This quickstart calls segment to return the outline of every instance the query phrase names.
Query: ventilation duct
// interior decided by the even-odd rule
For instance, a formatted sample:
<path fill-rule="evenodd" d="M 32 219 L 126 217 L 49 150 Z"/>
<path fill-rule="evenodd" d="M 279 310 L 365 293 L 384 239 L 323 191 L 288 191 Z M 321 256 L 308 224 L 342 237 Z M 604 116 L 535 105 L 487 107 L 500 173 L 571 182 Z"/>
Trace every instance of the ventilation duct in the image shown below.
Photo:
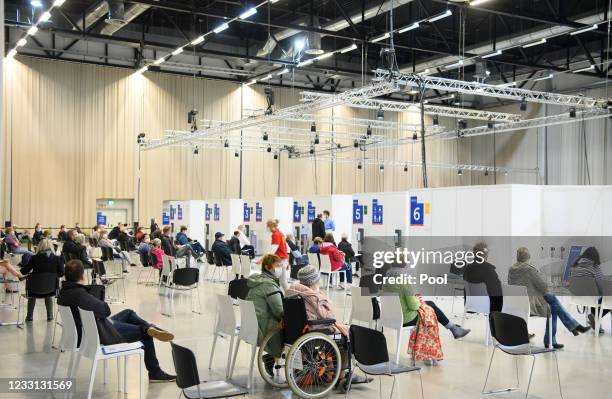
<path fill-rule="evenodd" d="M 149 9 L 151 6 L 143 4 L 132 4 L 126 9 L 125 9 L 123 17 L 124 24 L 109 24 L 103 27 L 100 33 L 106 35 L 112 35 L 124 26 L 132 21 Z M 110 11 L 109 14 L 110 17 Z"/>
<path fill-rule="evenodd" d="M 86 13 L 85 18 L 79 18 L 77 24 L 81 30 L 86 29 L 90 27 L 99 20 L 105 16 L 106 16 L 109 10 L 108 3 L 105 1 L 100 1 L 90 8 Z"/>
<path fill-rule="evenodd" d="M 321 34 L 314 32 L 310 32 L 308 35 L 308 45 L 304 52 L 310 55 L 320 55 L 324 53 L 321 43 Z M 321 26 L 318 18 L 316 18 L 313 24 L 313 28 L 321 29 Z"/>
<path fill-rule="evenodd" d="M 129 22 L 125 19 L 125 5 L 123 0 L 108 0 L 108 16 L 105 20 L 105 23 L 109 25 L 114 26 L 122 27 Z"/>

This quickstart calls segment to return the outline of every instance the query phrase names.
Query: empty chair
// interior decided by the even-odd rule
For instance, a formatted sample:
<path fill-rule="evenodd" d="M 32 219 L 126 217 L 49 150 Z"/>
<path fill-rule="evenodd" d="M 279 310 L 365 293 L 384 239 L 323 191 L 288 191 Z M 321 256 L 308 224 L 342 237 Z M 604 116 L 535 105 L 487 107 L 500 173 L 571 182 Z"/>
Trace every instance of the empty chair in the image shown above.
<path fill-rule="evenodd" d="M 320 254 L 320 270 L 321 274 L 326 274 L 327 278 L 326 289 L 329 289 L 330 283 L 334 276 L 338 276 L 342 273 L 344 274 L 344 278 L 346 281 L 346 271 L 340 270 L 332 271 L 331 261 L 328 255 Z M 338 280 L 337 283 L 338 286 Z"/>
<path fill-rule="evenodd" d="M 403 314 L 399 296 L 395 295 L 380 296 L 380 306 L 381 310 L 380 315 L 380 323 L 382 327 L 398 331 L 397 332 L 396 337 L 397 338 L 395 363 L 399 365 L 400 353 L 400 348 L 402 332 L 410 333 L 415 327 L 411 326 L 404 327 Z"/>
<path fill-rule="evenodd" d="M 172 265 L 170 261 L 169 256 L 165 255 L 162 255 L 162 270 L 159 281 L 159 288 L 166 287 L 170 285 L 170 277 L 172 270 Z"/>
<path fill-rule="evenodd" d="M 529 324 L 530 310 L 530 302 L 526 286 L 506 285 L 502 284 L 502 291 L 504 298 L 502 310 L 503 313 L 514 315 L 522 318 Z M 551 317 L 547 317 L 548 329 L 552 332 L 552 322 Z M 548 345 L 552 347 L 552 333 L 548 337 Z"/>
<path fill-rule="evenodd" d="M 488 346 L 490 339 L 490 333 L 488 320 L 488 316 L 490 312 L 490 299 L 487 292 L 486 285 L 483 283 L 472 283 L 466 282 L 465 290 L 466 292 L 466 297 L 462 325 L 465 325 L 465 321 L 468 312 L 481 314 L 485 316 L 485 345 Z"/>
<path fill-rule="evenodd" d="M 97 278 L 104 287 L 114 286 L 116 295 L 115 297 L 108 296 L 107 298 L 109 303 L 124 303 L 126 299 L 125 280 L 122 274 L 110 274 L 106 272 L 105 263 L 101 262 L 93 262 L 93 268 Z M 120 296 L 120 291 L 123 291 L 123 297 Z M 121 290 L 119 288 L 119 283 L 117 282 L 121 282 Z"/>
<path fill-rule="evenodd" d="M 66 378 L 73 378 L 75 370 L 73 367 L 75 359 L 78 353 L 78 338 L 77 331 L 73 316 L 70 307 L 58 305 L 58 309 L 62 322 L 62 332 L 58 348 L 59 350 L 52 370 L 51 379 L 55 378 L 58 365 L 62 354 L 67 352 L 69 355 L 69 362 L 67 368 Z"/>
<path fill-rule="evenodd" d="M 247 388 L 253 387 L 253 370 L 256 358 L 257 348 L 258 329 L 257 318 L 253 302 L 238 299 L 240 310 L 241 321 L 240 326 L 240 330 L 235 348 L 229 376 L 231 379 L 234 369 L 240 342 L 243 341 L 251 346 L 251 356 L 249 366 L 249 374 Z"/>
<path fill-rule="evenodd" d="M 241 262 L 240 255 L 236 254 L 231 254 L 232 266 L 232 271 L 233 273 L 235 278 L 239 278 L 241 273 Z"/>
<path fill-rule="evenodd" d="M 191 303 L 191 312 L 201 314 L 201 305 L 198 287 L 199 287 L 199 268 L 175 268 L 172 273 L 172 278 L 169 287 L 171 291 L 170 296 L 170 306 L 174 314 L 174 297 L 176 291 L 190 291 L 191 295 L 190 297 Z M 197 296 L 197 307 L 194 306 L 194 296 Z M 165 314 L 166 316 L 170 316 L 170 314 Z"/>
<path fill-rule="evenodd" d="M 350 287 L 351 297 L 351 310 L 349 318 L 349 324 L 354 324 L 355 321 L 366 323 L 371 328 L 375 321 L 374 309 L 372 300 L 378 300 L 372 296 L 362 295 L 362 288 L 352 286 Z"/>
<path fill-rule="evenodd" d="M 307 255 L 309 264 L 316 267 L 316 268 L 320 269 L 320 267 L 319 254 L 313 253 L 308 253 Z"/>
<path fill-rule="evenodd" d="M 241 271 L 240 270 L 241 277 L 246 278 L 250 277 L 251 271 L 251 260 L 249 256 L 247 255 L 240 255 Z"/>
<path fill-rule="evenodd" d="M 387 345 L 385 337 L 382 332 L 372 329 L 355 325 L 351 325 L 349 330 L 350 338 L 350 344 L 355 361 L 355 365 L 367 375 L 372 375 L 379 376 L 380 392 L 382 389 L 382 375 L 394 377 L 389 398 L 392 398 L 396 382 L 396 376 L 403 373 L 418 372 L 420 381 L 421 391 L 421 397 L 424 398 L 422 379 L 419 367 L 406 366 L 390 362 L 387 349 Z M 346 393 L 347 399 L 350 389 L 352 380 L 350 377 Z"/>
<path fill-rule="evenodd" d="M 496 341 L 492 354 L 484 384 L 482 391 L 483 394 L 488 394 L 511 391 L 517 389 L 519 384 L 517 371 L 517 388 L 506 388 L 486 391 L 488 380 L 496 349 L 500 349 L 505 353 L 514 356 L 532 356 L 532 361 L 528 384 L 525 395 L 525 399 L 529 398 L 528 397 L 536 355 L 547 353 L 552 353 L 555 359 L 560 397 L 563 398 L 557 358 L 555 348 L 550 349 L 531 346 L 526 321 L 520 317 L 500 312 L 491 312 L 489 317 L 491 334 Z"/>
<path fill-rule="evenodd" d="M 212 369 L 212 364 L 218 337 L 229 337 L 230 346 L 228 352 L 226 368 L 226 377 L 230 375 L 230 372 L 232 360 L 232 352 L 234 345 L 234 340 L 238 333 L 233 305 L 230 297 L 222 294 L 217 294 L 217 317 L 209 362 L 209 369 Z"/>
<path fill-rule="evenodd" d="M 127 392 L 128 371 L 127 362 L 128 356 L 135 355 L 139 355 L 140 393 L 140 398 L 144 398 L 144 352 L 142 348 L 133 348 L 133 344 L 100 345 L 98 330 L 93 312 L 79 309 L 82 325 L 82 338 L 79 350 L 79 357 L 75 368 L 77 369 L 82 358 L 87 358 L 92 361 L 92 365 L 88 387 L 87 399 L 91 399 L 97 366 L 97 362 L 101 360 L 105 361 L 112 358 L 117 358 L 117 380 L 119 389 L 120 369 L 119 357 L 124 357 L 124 392 Z M 118 353 L 113 351 L 119 349 Z"/>
<path fill-rule="evenodd" d="M 139 252 L 140 262 L 142 267 L 140 268 L 137 280 L 137 284 L 144 284 L 146 285 L 151 283 L 154 278 L 154 269 L 152 266 L 154 265 L 153 258 L 154 255 L 150 254 L 152 253 L 148 251 L 146 252 Z M 141 279 L 144 271 L 145 279 Z"/>

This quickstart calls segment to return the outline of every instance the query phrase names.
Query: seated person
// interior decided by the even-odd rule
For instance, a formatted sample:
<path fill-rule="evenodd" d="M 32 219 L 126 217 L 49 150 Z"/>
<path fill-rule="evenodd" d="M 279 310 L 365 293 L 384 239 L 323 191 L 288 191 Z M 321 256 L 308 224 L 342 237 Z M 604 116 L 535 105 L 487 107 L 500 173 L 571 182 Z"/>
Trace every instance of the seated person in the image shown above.
<path fill-rule="evenodd" d="M 154 268 L 159 270 L 159 273 L 161 277 L 161 275 L 163 267 L 163 256 L 166 256 L 161 248 L 161 240 L 159 239 L 154 239 L 151 243 L 151 255 L 154 256 L 154 262 L 153 266 Z"/>
<path fill-rule="evenodd" d="M 101 248 L 111 248 L 113 251 L 113 257 L 117 259 L 122 259 L 122 268 L 124 273 L 128 273 L 127 265 L 132 263 L 129 257 L 129 255 L 126 251 L 122 251 L 121 248 L 108 238 L 108 233 L 104 230 L 100 233 L 100 238 L 98 241 L 98 246 Z"/>
<path fill-rule="evenodd" d="M 71 229 L 67 232 L 65 241 L 63 245 L 62 252 L 64 254 L 69 254 L 73 259 L 77 259 L 86 264 L 90 267 L 93 265 L 93 261 L 88 256 L 86 247 L 76 241 L 76 231 Z"/>
<path fill-rule="evenodd" d="M 574 263 L 572 266 L 570 277 L 590 277 L 594 279 L 599 291 L 600 296 L 602 293 L 601 281 L 605 279 L 600 266 L 601 263 L 599 253 L 595 247 L 588 247 Z M 587 317 L 590 325 L 594 329 L 595 327 L 595 316 L 597 309 L 592 306 L 590 313 Z M 603 309 L 601 315 L 602 318 L 609 313 L 611 309 Z M 600 327 L 599 334 L 603 334 L 603 328 Z M 598 302 L 601 303 L 601 297 Z"/>
<path fill-rule="evenodd" d="M 480 253 L 485 262 L 479 263 L 477 260 L 466 266 L 463 275 L 463 279 L 468 282 L 477 284 L 481 282 L 485 284 L 490 301 L 490 312 L 496 311 L 501 312 L 503 305 L 503 295 L 501 286 L 501 282 L 496 271 L 495 266 L 486 261 L 488 257 L 488 248 L 485 242 L 480 242 L 475 245 L 473 249 L 474 254 Z"/>
<path fill-rule="evenodd" d="M 309 254 L 310 253 L 314 253 L 319 254 L 320 252 L 320 247 L 323 241 L 323 239 L 319 237 L 315 237 L 312 244 L 311 245 L 308 249 Z"/>
<path fill-rule="evenodd" d="M 289 249 L 289 261 L 290 265 L 304 265 L 308 264 L 308 259 L 307 255 L 302 255 L 297 244 L 295 243 L 295 239 L 292 233 L 288 233 L 286 236 L 286 242 Z"/>
<path fill-rule="evenodd" d="M 320 291 L 319 283 L 320 281 L 320 273 L 313 265 L 307 265 L 298 271 L 297 275 L 299 282 L 292 283 L 286 292 L 286 297 L 297 296 L 301 296 L 304 300 L 308 320 L 332 319 L 336 320 L 332 305 L 324 293 Z M 334 325 L 336 332 L 346 336 L 348 335 L 347 330 L 337 321 Z M 317 328 L 317 325 L 310 328 Z M 326 328 L 324 325 L 322 328 Z"/>
<path fill-rule="evenodd" d="M 101 341 L 106 336 L 118 335 L 127 342 L 142 341 L 144 352 L 144 362 L 148 372 L 150 382 L 168 382 L 176 380 L 176 376 L 165 373 L 160 367 L 155 351 L 154 338 L 164 342 L 171 341 L 175 336 L 142 319 L 131 309 L 124 310 L 112 316 L 109 305 L 94 294 L 101 286 L 85 286 L 84 271 L 81 260 L 70 260 L 65 267 L 65 278 L 57 298 L 58 305 L 70 306 L 77 328 L 79 346 L 82 334 L 82 324 L 78 308 L 88 311 L 92 311 L 98 321 L 98 329 L 104 328 L 112 333 L 100 334 Z M 114 344 L 119 342 L 101 342 L 102 345 Z"/>
<path fill-rule="evenodd" d="M 34 245 L 38 245 L 38 243 L 42 240 L 43 236 L 43 231 L 41 226 L 40 223 L 36 223 L 34 230 L 34 232 L 32 238 L 32 244 Z"/>
<path fill-rule="evenodd" d="M 129 234 L 128 229 L 128 224 L 119 224 L 119 231 L 117 237 L 112 239 L 116 239 L 122 251 L 130 251 L 136 249 L 132 239 L 133 237 Z M 136 266 L 133 263 L 132 266 Z"/>
<path fill-rule="evenodd" d="M 142 226 L 139 226 L 135 235 L 135 239 L 137 243 L 139 243 L 143 241 L 145 234 L 146 236 L 145 230 L 146 229 Z"/>
<path fill-rule="evenodd" d="M 52 242 L 47 239 L 42 239 L 39 243 L 36 255 L 32 256 L 29 261 L 21 270 L 22 274 L 55 273 L 58 279 L 64 275 L 64 259 L 54 254 Z M 36 302 L 36 297 L 29 297 L 27 305 L 27 313 L 25 321 L 32 321 Z M 44 297 L 47 314 L 47 320 L 50 321 L 54 319 L 53 310 L 53 297 L 51 296 Z"/>
<path fill-rule="evenodd" d="M 187 230 L 188 230 L 186 226 L 181 226 L 180 231 L 176 236 L 176 240 L 179 245 L 189 245 L 197 254 L 201 256 L 205 251 L 201 244 L 187 236 Z"/>
<path fill-rule="evenodd" d="M 238 238 L 240 241 L 241 251 L 244 253 L 248 254 L 251 259 L 255 256 L 255 250 L 245 232 L 246 229 L 244 225 L 240 225 L 237 229 L 239 233 Z"/>
<path fill-rule="evenodd" d="M 161 241 L 163 250 L 166 255 L 177 258 L 186 258 L 186 266 L 190 267 L 191 256 L 195 258 L 199 261 L 201 261 L 200 256 L 188 245 L 175 245 L 170 235 L 170 226 L 164 226 L 162 230 Z"/>
<path fill-rule="evenodd" d="M 280 327 L 279 324 L 283 315 L 283 297 L 279 283 L 279 279 L 283 272 L 282 262 L 278 256 L 271 254 L 267 254 L 262 258 L 261 265 L 261 274 L 254 274 L 249 277 L 247 284 L 249 291 L 246 299 L 254 303 L 258 324 L 258 344 L 260 345 L 269 332 L 279 331 Z M 267 353 L 263 357 L 266 370 L 272 377 L 275 358 L 281 357 L 282 345 L 280 335 L 276 335 L 269 343 L 265 349 Z"/>
<path fill-rule="evenodd" d="M 236 232 L 235 230 L 232 237 L 231 237 L 228 245 L 229 245 L 231 252 L 231 253 L 239 255 L 242 253 L 240 240 L 239 237 L 240 233 L 237 229 Z"/>
<path fill-rule="evenodd" d="M 149 234 L 145 234 L 140 242 L 138 246 L 138 252 L 141 254 L 148 254 L 151 250 L 151 240 Z M 161 239 L 160 242 L 161 244 Z"/>
<path fill-rule="evenodd" d="M 564 308 L 556 296 L 548 293 L 548 285 L 545 279 L 535 267 L 528 263 L 530 256 L 529 249 L 522 247 L 517 250 L 517 263 L 510 267 L 508 275 L 508 284 L 512 285 L 525 286 L 529 295 L 530 307 L 530 311 L 531 315 L 539 317 L 547 317 L 552 314 L 552 344 L 555 349 L 561 349 L 565 346 L 557 342 L 556 338 L 557 324 L 557 319 L 560 318 L 565 327 L 575 335 L 588 331 L 591 328 L 580 325 Z M 546 322 L 546 331 L 544 337 L 544 347 L 549 348 L 549 324 Z"/>
<path fill-rule="evenodd" d="M 20 247 L 20 242 L 16 235 L 14 227 L 10 226 L 5 229 L 5 233 L 4 242 L 7 244 L 9 252 L 13 254 L 21 254 L 22 256 L 21 265 L 26 265 L 33 254 L 32 252 L 27 250 Z"/>
<path fill-rule="evenodd" d="M 221 232 L 215 232 L 215 240 L 211 247 L 211 250 L 217 259 L 221 261 L 223 265 L 228 266 L 232 265 L 231 253 L 229 245 L 225 242 L 224 238 L 224 234 Z"/>
<path fill-rule="evenodd" d="M 66 225 L 61 225 L 59 231 L 58 230 L 57 240 L 62 242 L 67 240 L 68 238 L 67 232 L 65 226 Z"/>
<path fill-rule="evenodd" d="M 331 269 L 333 272 L 340 271 L 345 271 L 348 284 L 352 284 L 352 266 L 345 264 L 345 254 L 337 249 L 334 238 L 332 233 L 326 233 L 324 240 L 320 247 L 320 254 L 329 256 L 331 264 Z M 343 282 L 344 282 L 344 274 L 340 274 L 340 288 L 345 289 Z"/>
<path fill-rule="evenodd" d="M 403 322 L 403 326 L 417 326 L 411 335 L 409 343 L 409 352 L 413 354 L 415 361 L 424 361 L 429 365 L 434 365 L 437 361 L 442 359 L 442 350 L 439 335 L 438 323 L 443 325 L 446 329 L 450 331 L 455 339 L 461 338 L 469 334 L 471 330 L 462 327 L 453 323 L 433 301 L 426 301 L 419 295 L 414 295 L 410 284 L 386 284 L 382 287 L 383 291 L 395 293 L 399 295 L 402 310 Z M 387 277 L 398 277 L 404 274 L 410 274 L 406 269 L 397 267 L 386 267 L 383 272 Z"/>

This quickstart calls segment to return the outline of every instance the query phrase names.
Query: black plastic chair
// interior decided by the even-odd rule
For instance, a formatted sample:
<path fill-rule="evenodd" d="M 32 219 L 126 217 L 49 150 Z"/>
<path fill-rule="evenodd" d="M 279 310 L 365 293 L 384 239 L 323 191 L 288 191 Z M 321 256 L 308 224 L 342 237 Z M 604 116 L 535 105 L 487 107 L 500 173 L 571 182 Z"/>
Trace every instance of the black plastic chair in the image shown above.
<path fill-rule="evenodd" d="M 179 268 L 174 270 L 173 269 L 171 283 L 168 287 L 171 291 L 171 305 L 172 313 L 174 313 L 174 297 L 175 291 L 191 291 L 191 311 L 198 314 L 201 314 L 201 305 L 198 287 L 199 287 L 199 268 Z M 198 310 L 194 309 L 193 303 L 194 291 L 197 296 Z M 172 315 L 165 313 L 167 317 Z"/>
<path fill-rule="evenodd" d="M 556 351 L 554 348 L 533 347 L 530 343 L 528 330 L 526 321 L 522 318 L 514 315 L 494 311 L 489 315 L 489 319 L 491 334 L 495 340 L 495 344 L 482 391 L 482 394 L 490 394 L 517 390 L 519 385 L 518 368 L 517 369 L 517 387 L 485 391 L 494 357 L 496 349 L 499 349 L 505 353 L 514 356 L 532 356 L 532 363 L 525 398 L 527 399 L 532 378 L 536 358 L 535 355 L 547 353 L 552 353 L 555 359 L 555 363 L 557 372 L 560 396 L 563 397 Z"/>
<path fill-rule="evenodd" d="M 231 298 L 235 299 L 239 299 L 246 300 L 247 294 L 248 296 L 249 289 L 247 285 L 248 279 L 246 278 L 238 278 L 240 279 L 235 279 L 229 282 L 228 289 L 228 294 Z"/>
<path fill-rule="evenodd" d="M 226 269 L 225 278 L 226 283 L 229 279 L 228 277 L 229 269 L 233 266 L 230 264 L 231 265 L 226 265 L 220 257 L 215 253 L 211 251 L 212 252 L 215 268 L 213 272 L 213 278 L 211 279 L 214 283 L 216 281 L 214 278 L 215 272 L 221 268 L 225 268 Z"/>
<path fill-rule="evenodd" d="M 59 287 L 59 278 L 56 273 L 47 272 L 43 273 L 33 273 L 27 276 L 26 280 L 24 297 L 29 301 L 30 299 L 35 300 L 35 299 L 50 298 L 56 297 Z M 52 309 L 51 314 L 54 315 L 53 304 L 53 300 L 52 302 Z"/>
<path fill-rule="evenodd" d="M 390 398 L 392 398 L 396 381 L 396 375 L 406 373 L 417 371 L 419 375 L 421 390 L 421 397 L 424 398 L 423 384 L 419 367 L 408 366 L 392 363 L 389 359 L 386 338 L 382 332 L 372 329 L 356 325 L 351 325 L 349 330 L 351 349 L 357 367 L 367 375 L 375 375 L 379 376 L 379 395 L 382 391 L 382 375 L 393 377 L 393 384 L 391 389 Z M 351 380 L 350 378 L 346 393 L 347 398 L 351 385 Z"/>

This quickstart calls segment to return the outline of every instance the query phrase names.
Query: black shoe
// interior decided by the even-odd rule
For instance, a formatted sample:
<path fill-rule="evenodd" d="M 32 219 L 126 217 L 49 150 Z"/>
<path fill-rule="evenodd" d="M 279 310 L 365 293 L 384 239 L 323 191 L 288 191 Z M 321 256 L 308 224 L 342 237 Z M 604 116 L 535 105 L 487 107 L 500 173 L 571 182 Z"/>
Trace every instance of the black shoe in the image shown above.
<path fill-rule="evenodd" d="M 47 317 L 47 321 L 50 322 L 48 321 L 53 321 L 54 319 L 52 315 L 51 317 Z"/>
<path fill-rule="evenodd" d="M 264 364 L 265 369 L 269 376 L 273 377 L 274 375 L 273 371 L 275 362 L 274 357 L 268 354 L 264 354 L 262 357 Z"/>
<path fill-rule="evenodd" d="M 158 373 L 149 376 L 149 382 L 153 383 L 160 382 L 171 382 L 176 380 L 176 376 L 168 374 L 163 371 L 159 371 Z"/>
<path fill-rule="evenodd" d="M 137 266 L 135 263 L 130 263 L 130 266 L 134 267 Z"/>
<path fill-rule="evenodd" d="M 589 326 L 583 326 L 579 324 L 576 328 L 571 331 L 572 332 L 574 336 L 584 333 L 590 330 L 592 328 Z"/>
<path fill-rule="evenodd" d="M 28 322 L 32 322 L 33 320 L 34 319 L 30 317 L 26 317 L 25 321 Z"/>
<path fill-rule="evenodd" d="M 553 343 L 553 345 L 552 345 L 554 349 L 559 350 L 564 348 L 564 345 L 562 344 L 557 343 Z M 545 343 L 544 347 L 548 349 L 549 347 L 548 343 Z"/>
<path fill-rule="evenodd" d="M 9 288 L 6 288 L 5 291 L 5 293 L 11 294 L 12 293 L 16 293 L 20 292 L 18 290 L 14 290 Z"/>

